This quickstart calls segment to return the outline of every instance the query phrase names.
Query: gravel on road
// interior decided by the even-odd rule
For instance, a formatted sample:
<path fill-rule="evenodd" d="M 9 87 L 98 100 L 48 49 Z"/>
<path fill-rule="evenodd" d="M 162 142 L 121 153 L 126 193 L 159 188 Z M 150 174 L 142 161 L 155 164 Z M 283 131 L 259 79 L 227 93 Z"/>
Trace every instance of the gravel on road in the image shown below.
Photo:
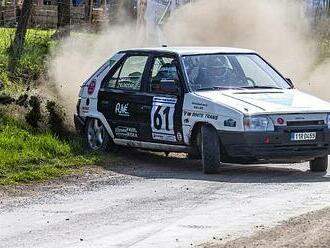
<path fill-rule="evenodd" d="M 213 243 L 204 245 L 205 248 L 238 248 L 236 247 L 253 248 L 257 247 L 260 248 L 280 248 L 285 247 L 296 248 L 309 247 L 326 248 L 330 247 L 330 208 L 312 212 L 296 217 L 292 218 L 278 226 L 272 228 L 268 230 L 258 232 L 252 236 L 239 238 L 235 240 L 222 244 Z"/>
<path fill-rule="evenodd" d="M 295 216 L 330 206 L 330 174 L 309 172 L 308 163 L 273 165 L 225 165 L 219 173 L 214 175 L 202 175 L 200 160 L 186 160 L 182 154 L 172 154 L 168 158 L 161 154 L 138 151 L 129 149 L 121 152 L 119 161 L 114 164 L 110 162 L 102 168 L 92 168 L 89 172 L 77 177 L 68 177 L 51 183 L 2 189 L 0 205 L 0 247 L 144 247 L 195 247 L 210 241 L 227 242 L 243 236 L 248 236 L 261 230 L 275 226 L 279 223 Z"/>

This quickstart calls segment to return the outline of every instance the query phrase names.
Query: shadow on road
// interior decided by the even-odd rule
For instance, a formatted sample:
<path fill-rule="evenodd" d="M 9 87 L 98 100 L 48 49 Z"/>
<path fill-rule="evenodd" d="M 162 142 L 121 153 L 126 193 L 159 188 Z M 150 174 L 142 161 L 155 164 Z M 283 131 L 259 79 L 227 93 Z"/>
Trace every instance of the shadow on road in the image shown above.
<path fill-rule="evenodd" d="M 117 152 L 120 161 L 114 165 L 110 163 L 106 165 L 102 165 L 105 169 L 113 171 L 118 173 L 150 179 L 162 178 L 164 179 L 171 178 L 209 181 L 235 183 L 299 183 L 330 182 L 330 176 L 325 173 L 314 173 L 307 170 L 308 165 L 297 164 L 297 169 L 292 165 L 237 165 L 227 164 L 222 167 L 218 174 L 212 175 L 208 175 L 202 174 L 201 160 L 187 160 L 184 154 L 170 154 L 169 158 L 162 153 L 154 153 L 132 149 L 124 148 Z"/>

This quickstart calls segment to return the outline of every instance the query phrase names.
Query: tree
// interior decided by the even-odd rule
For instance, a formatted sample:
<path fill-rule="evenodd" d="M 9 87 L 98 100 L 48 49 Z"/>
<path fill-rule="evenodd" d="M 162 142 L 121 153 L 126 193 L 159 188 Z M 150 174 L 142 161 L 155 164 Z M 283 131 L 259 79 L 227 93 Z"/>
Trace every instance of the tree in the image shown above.
<path fill-rule="evenodd" d="M 87 23 L 91 23 L 92 19 L 92 14 L 93 0 L 85 0 L 85 20 Z"/>
<path fill-rule="evenodd" d="M 58 35 L 61 37 L 66 36 L 70 34 L 70 26 L 71 18 L 70 16 L 71 0 L 58 0 L 58 21 L 57 25 L 58 31 Z"/>
<path fill-rule="evenodd" d="M 25 39 L 28 23 L 30 17 L 32 6 L 33 0 L 24 0 L 22 8 L 21 15 L 19 16 L 18 25 L 16 29 L 14 41 L 12 43 L 9 49 L 10 55 L 10 59 L 8 68 L 11 73 L 14 73 L 16 69 L 17 63 L 19 60 L 21 56 L 24 47 Z"/>
<path fill-rule="evenodd" d="M 318 18 L 324 15 L 325 14 L 329 16 L 330 16 L 330 0 L 317 0 L 319 1 L 315 1 L 313 4 L 316 9 L 316 14 Z"/>

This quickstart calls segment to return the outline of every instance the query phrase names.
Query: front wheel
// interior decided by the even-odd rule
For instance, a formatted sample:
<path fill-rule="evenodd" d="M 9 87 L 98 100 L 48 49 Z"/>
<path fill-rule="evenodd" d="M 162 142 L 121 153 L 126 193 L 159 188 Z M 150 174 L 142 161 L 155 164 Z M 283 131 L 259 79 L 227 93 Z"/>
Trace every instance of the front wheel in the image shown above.
<path fill-rule="evenodd" d="M 310 170 L 314 172 L 326 172 L 328 167 L 328 155 L 318 158 L 313 159 L 315 160 L 310 161 Z"/>
<path fill-rule="evenodd" d="M 221 164 L 220 155 L 220 142 L 217 134 L 215 129 L 211 126 L 209 125 L 205 125 L 201 127 L 201 151 L 203 167 L 203 172 L 206 174 L 213 174 L 217 173 L 219 169 Z"/>
<path fill-rule="evenodd" d="M 84 138 L 86 147 L 89 151 L 98 152 L 104 152 L 108 150 L 109 150 L 112 145 L 112 141 L 106 129 L 101 121 L 97 119 L 92 118 L 87 120 L 86 126 L 84 134 Z"/>

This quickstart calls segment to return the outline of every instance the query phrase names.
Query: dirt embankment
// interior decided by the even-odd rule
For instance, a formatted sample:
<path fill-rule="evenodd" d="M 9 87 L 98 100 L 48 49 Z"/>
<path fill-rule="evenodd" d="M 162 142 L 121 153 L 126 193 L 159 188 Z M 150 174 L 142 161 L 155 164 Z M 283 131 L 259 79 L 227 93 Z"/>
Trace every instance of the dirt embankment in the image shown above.
<path fill-rule="evenodd" d="M 269 247 L 275 248 L 284 247 L 296 248 L 307 247 L 330 247 L 330 207 L 322 210 L 309 213 L 289 220 L 280 225 L 268 230 L 261 231 L 252 236 L 240 238 L 223 244 L 208 244 L 203 247 L 207 248 L 234 248 L 238 247 L 251 248 L 260 247 L 258 248 Z"/>

